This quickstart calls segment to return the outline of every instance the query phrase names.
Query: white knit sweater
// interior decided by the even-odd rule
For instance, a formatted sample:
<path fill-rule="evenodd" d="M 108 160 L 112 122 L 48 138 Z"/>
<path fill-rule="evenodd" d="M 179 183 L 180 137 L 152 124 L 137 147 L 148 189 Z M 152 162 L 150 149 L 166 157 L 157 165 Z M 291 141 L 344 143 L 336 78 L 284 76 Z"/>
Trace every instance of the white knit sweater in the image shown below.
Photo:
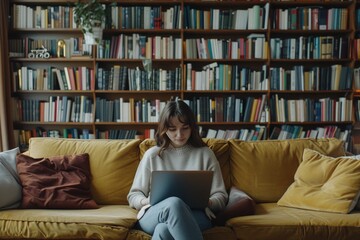
<path fill-rule="evenodd" d="M 162 157 L 158 156 L 159 147 L 153 147 L 146 151 L 138 167 L 133 184 L 128 195 L 128 199 L 130 206 L 139 210 L 145 205 L 149 203 L 149 197 L 151 177 L 151 172 L 155 170 L 209 170 L 214 171 L 213 180 L 210 195 L 211 204 L 210 208 L 214 213 L 224 208 L 226 204 L 228 196 L 226 192 L 219 164 L 213 151 L 206 147 L 195 148 L 190 145 L 186 145 L 180 148 L 175 148 L 171 146 L 162 153 Z"/>

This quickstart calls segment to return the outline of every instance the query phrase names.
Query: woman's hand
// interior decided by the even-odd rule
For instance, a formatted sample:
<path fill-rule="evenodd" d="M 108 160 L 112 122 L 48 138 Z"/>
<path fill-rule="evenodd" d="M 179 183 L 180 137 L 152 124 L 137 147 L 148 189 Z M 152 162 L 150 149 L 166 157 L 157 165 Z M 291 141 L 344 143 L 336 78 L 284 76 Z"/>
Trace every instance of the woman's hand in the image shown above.
<path fill-rule="evenodd" d="M 142 206 L 148 205 L 150 201 L 149 198 L 145 198 L 141 199 L 141 200 L 140 202 Z"/>
<path fill-rule="evenodd" d="M 206 207 L 205 209 L 205 213 L 210 220 L 215 219 L 216 218 L 215 214 L 211 211 L 209 207 Z"/>

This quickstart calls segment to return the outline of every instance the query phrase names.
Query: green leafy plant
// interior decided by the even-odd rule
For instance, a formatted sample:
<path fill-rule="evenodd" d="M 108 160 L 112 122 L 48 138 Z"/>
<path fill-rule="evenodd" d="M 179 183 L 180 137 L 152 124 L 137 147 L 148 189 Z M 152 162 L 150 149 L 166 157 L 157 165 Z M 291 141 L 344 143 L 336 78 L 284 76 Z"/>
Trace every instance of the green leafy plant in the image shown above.
<path fill-rule="evenodd" d="M 79 1 L 75 3 L 74 12 L 74 19 L 77 25 L 81 27 L 84 34 L 88 32 L 93 33 L 93 27 L 95 26 L 100 27 L 101 25 L 105 20 L 105 10 L 103 4 L 100 3 L 96 0 L 88 0 L 86 1 Z"/>

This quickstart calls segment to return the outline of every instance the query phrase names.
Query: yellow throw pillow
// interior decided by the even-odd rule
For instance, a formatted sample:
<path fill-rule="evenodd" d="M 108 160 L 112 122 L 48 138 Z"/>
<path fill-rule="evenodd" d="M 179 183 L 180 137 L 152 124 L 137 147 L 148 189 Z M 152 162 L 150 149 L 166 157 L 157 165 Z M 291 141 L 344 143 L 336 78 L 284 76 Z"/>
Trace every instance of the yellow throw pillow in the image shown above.
<path fill-rule="evenodd" d="M 278 205 L 283 206 L 322 211 L 341 213 L 348 213 L 354 208 L 359 197 L 360 185 L 360 161 L 354 159 L 342 157 L 335 158 L 324 155 L 310 149 L 304 149 L 303 160 L 296 171 L 293 182 L 278 202 Z"/>

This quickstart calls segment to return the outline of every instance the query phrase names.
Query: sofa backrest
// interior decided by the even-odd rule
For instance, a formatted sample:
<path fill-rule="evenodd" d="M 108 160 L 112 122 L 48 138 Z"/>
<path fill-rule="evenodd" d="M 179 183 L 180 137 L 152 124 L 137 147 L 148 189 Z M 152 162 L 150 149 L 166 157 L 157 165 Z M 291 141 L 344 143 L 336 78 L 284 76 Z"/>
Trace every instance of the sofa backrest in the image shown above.
<path fill-rule="evenodd" d="M 328 156 L 336 157 L 345 155 L 345 151 L 343 146 L 343 142 L 335 138 L 331 139 L 305 139 L 283 140 L 268 140 L 247 142 L 238 140 L 229 140 L 230 154 L 230 168 L 231 184 L 246 192 L 257 202 L 277 202 L 285 192 L 290 185 L 294 180 L 294 174 L 302 160 L 302 156 L 304 148 L 310 148 Z"/>
<path fill-rule="evenodd" d="M 213 150 L 219 162 L 226 187 L 229 191 L 231 186 L 235 186 L 249 194 L 256 202 L 275 202 L 279 199 L 294 180 L 294 174 L 302 159 L 302 155 L 305 148 L 310 148 L 333 157 L 344 156 L 345 152 L 342 141 L 335 139 L 316 139 L 272 140 L 255 141 L 247 142 L 238 140 L 204 139 L 205 143 Z M 116 140 L 94 139 L 90 140 L 55 138 L 31 138 L 28 153 L 32 158 L 49 157 L 59 155 L 88 153 L 90 157 L 90 167 L 92 175 L 92 194 L 98 204 L 128 204 L 127 196 L 133 181 L 139 162 L 146 150 L 155 145 L 155 141 L 150 139 L 142 140 Z"/>
<path fill-rule="evenodd" d="M 127 195 L 132 184 L 139 161 L 139 148 L 140 140 L 115 140 L 95 139 L 89 140 L 58 138 L 31 138 L 29 144 L 29 149 L 28 153 L 31 157 L 38 158 L 73 154 L 88 153 L 90 158 L 90 166 L 92 177 L 92 192 L 94 200 L 99 204 L 128 204 Z"/>

